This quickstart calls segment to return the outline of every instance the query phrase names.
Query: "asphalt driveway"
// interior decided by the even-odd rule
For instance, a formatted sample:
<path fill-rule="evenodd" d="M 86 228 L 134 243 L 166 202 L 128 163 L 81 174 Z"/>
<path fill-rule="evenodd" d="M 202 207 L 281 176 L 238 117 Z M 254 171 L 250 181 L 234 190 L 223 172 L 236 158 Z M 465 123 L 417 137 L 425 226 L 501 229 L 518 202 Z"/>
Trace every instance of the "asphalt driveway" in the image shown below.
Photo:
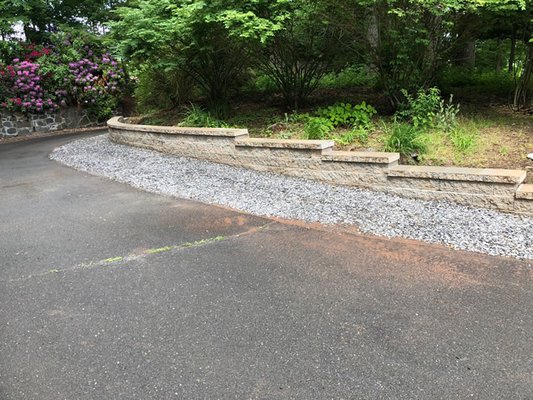
<path fill-rule="evenodd" d="M 48 160 L 47 155 L 53 148 L 74 138 L 63 137 L 0 145 L 0 400 L 158 399 L 533 399 L 533 267 L 531 263 L 450 250 L 441 246 L 366 236 L 339 229 L 274 221 L 203 204 L 149 194 L 118 183 L 80 173 Z"/>

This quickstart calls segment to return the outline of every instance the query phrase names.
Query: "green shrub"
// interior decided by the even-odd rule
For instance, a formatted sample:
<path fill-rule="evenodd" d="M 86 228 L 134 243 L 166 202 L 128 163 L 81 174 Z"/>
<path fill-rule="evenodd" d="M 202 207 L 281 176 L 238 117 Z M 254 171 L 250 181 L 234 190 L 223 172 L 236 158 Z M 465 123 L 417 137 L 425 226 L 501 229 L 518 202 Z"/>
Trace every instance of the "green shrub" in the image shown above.
<path fill-rule="evenodd" d="M 449 132 L 457 127 L 457 116 L 460 110 L 460 106 L 453 104 L 453 95 L 451 95 L 448 101 L 442 99 L 439 88 L 434 87 L 426 90 L 420 89 L 415 96 L 410 95 L 405 89 L 401 91 L 407 101 L 395 115 L 403 120 L 411 122 L 414 127 L 421 130 L 428 130 L 436 128 L 441 129 L 446 132 Z"/>
<path fill-rule="evenodd" d="M 358 105 L 353 105 L 349 103 L 337 103 L 331 106 L 325 108 L 319 109 L 317 113 L 320 117 L 328 119 L 332 123 L 334 127 L 342 126 L 347 127 L 351 126 L 356 127 L 370 128 L 372 124 L 372 118 L 377 112 L 375 108 L 363 102 Z"/>
<path fill-rule="evenodd" d="M 262 93 L 275 92 L 277 88 L 276 83 L 272 78 L 265 74 L 260 71 L 251 71 L 250 75 L 250 79 L 246 82 L 244 87 L 244 91 L 253 92 L 260 92 Z"/>
<path fill-rule="evenodd" d="M 214 117 L 208 112 L 196 105 L 192 104 L 187 109 L 185 116 L 178 126 L 197 127 L 225 128 L 229 126 L 225 122 Z"/>
<path fill-rule="evenodd" d="M 101 96 L 101 98 L 89 107 L 87 107 L 87 110 L 90 115 L 98 121 L 105 121 L 111 117 L 118 107 L 118 99 L 114 97 L 108 96 Z"/>
<path fill-rule="evenodd" d="M 514 74 L 505 70 L 499 71 L 479 71 L 457 67 L 448 67 L 439 79 L 439 85 L 447 90 L 451 90 L 455 88 L 476 88 L 476 93 L 491 94 L 502 96 L 507 96 L 514 88 L 516 83 Z"/>
<path fill-rule="evenodd" d="M 396 115 L 400 118 L 411 122 L 415 128 L 426 130 L 435 127 L 435 117 L 439 109 L 441 102 L 440 90 L 435 87 L 428 89 L 420 89 L 414 97 L 403 88 L 401 91 L 406 100 L 406 103 L 402 104 Z"/>
<path fill-rule="evenodd" d="M 180 70 L 165 70 L 156 68 L 151 67 L 143 67 L 138 74 L 138 82 L 135 91 L 135 96 L 140 113 L 146 113 L 158 110 L 168 110 L 186 102 L 190 97 L 193 92 L 193 82 L 187 75 Z"/>
<path fill-rule="evenodd" d="M 307 113 L 302 113 L 294 112 L 290 114 L 285 113 L 285 122 L 287 123 L 304 124 L 308 122 L 311 116 Z"/>
<path fill-rule="evenodd" d="M 356 65 L 347 67 L 336 73 L 334 72 L 330 72 L 323 77 L 320 82 L 320 87 L 327 88 L 341 88 L 364 87 L 371 87 L 375 85 L 377 81 L 377 75 L 373 72 L 365 65 Z"/>
<path fill-rule="evenodd" d="M 398 152 L 404 155 L 410 155 L 414 153 L 418 153 L 421 154 L 425 152 L 427 148 L 425 139 L 422 131 L 418 128 L 410 124 L 402 122 L 395 121 L 391 124 L 385 126 L 385 151 Z"/>
<path fill-rule="evenodd" d="M 447 89 L 459 87 L 470 87 L 476 85 L 476 77 L 478 73 L 472 70 L 467 68 L 454 66 L 450 66 L 444 70 L 442 74 L 439 79 L 439 86 L 447 88 Z"/>
<path fill-rule="evenodd" d="M 321 117 L 313 117 L 308 120 L 306 124 L 304 129 L 306 138 L 312 140 L 320 140 L 326 138 L 329 133 L 333 131 L 335 127 L 329 119 Z"/>

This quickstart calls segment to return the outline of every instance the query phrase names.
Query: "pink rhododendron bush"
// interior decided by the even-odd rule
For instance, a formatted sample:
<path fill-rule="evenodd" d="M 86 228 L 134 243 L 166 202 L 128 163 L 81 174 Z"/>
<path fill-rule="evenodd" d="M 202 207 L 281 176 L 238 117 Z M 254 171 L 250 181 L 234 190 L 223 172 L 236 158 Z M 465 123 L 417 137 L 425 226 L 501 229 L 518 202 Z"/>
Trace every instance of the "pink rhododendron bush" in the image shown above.
<path fill-rule="evenodd" d="M 56 111 L 61 107 L 77 105 L 87 109 L 94 117 L 103 120 L 111 115 L 117 108 L 125 86 L 126 79 L 123 67 L 107 52 L 96 46 L 87 45 L 67 36 L 62 36 L 59 41 L 48 46 L 37 46 L 33 44 L 21 44 L 11 53 L 17 55 L 6 62 L 0 61 L 0 108 L 12 112 L 28 114 L 38 114 Z"/>
<path fill-rule="evenodd" d="M 0 71 L 4 83 L 6 96 L 3 100 L 0 106 L 9 110 L 14 111 L 33 113 L 41 113 L 47 111 L 59 108 L 57 101 L 61 98 L 59 89 L 54 93 L 44 87 L 45 81 L 39 72 L 40 64 L 29 61 L 21 61 L 18 59 L 14 59 L 12 65 L 8 65 Z"/>

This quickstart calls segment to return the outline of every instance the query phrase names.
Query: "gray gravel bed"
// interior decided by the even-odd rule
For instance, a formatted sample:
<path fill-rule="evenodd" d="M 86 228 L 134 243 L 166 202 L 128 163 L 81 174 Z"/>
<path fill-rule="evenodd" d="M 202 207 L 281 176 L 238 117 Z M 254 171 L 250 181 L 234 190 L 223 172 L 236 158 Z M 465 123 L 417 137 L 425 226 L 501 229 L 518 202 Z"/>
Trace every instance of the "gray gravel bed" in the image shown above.
<path fill-rule="evenodd" d="M 261 172 L 193 159 L 165 155 L 157 152 L 112 143 L 105 134 L 96 137 L 74 141 L 55 150 L 49 158 L 74 168 L 94 175 L 103 176 L 147 191 L 229 207 L 262 216 L 270 216 L 329 224 L 347 224 L 357 226 L 360 231 L 386 237 L 401 237 L 449 245 L 453 248 L 489 254 L 527 259 L 533 259 L 533 218 L 502 213 L 485 209 L 467 207 L 442 201 L 426 201 L 402 198 L 393 195 L 347 187 L 331 185 L 308 180 Z"/>

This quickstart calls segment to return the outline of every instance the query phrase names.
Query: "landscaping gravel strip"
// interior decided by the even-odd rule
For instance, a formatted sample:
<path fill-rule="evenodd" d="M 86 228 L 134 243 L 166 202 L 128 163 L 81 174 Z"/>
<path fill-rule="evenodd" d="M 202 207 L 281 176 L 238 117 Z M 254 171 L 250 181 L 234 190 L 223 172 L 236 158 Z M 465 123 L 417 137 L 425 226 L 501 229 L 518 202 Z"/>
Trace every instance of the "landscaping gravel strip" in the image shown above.
<path fill-rule="evenodd" d="M 105 134 L 95 137 L 74 141 L 53 151 L 49 158 L 82 171 L 116 180 L 147 191 L 229 207 L 257 215 L 277 217 L 329 224 L 344 224 L 355 225 L 362 232 L 389 237 L 404 237 L 428 242 L 445 244 L 458 249 L 533 260 L 533 218 L 496 212 L 491 210 L 468 207 L 441 201 L 427 201 L 408 199 L 382 193 L 328 184 L 270 173 L 266 173 L 193 159 L 166 155 L 153 151 L 112 143 Z"/>

